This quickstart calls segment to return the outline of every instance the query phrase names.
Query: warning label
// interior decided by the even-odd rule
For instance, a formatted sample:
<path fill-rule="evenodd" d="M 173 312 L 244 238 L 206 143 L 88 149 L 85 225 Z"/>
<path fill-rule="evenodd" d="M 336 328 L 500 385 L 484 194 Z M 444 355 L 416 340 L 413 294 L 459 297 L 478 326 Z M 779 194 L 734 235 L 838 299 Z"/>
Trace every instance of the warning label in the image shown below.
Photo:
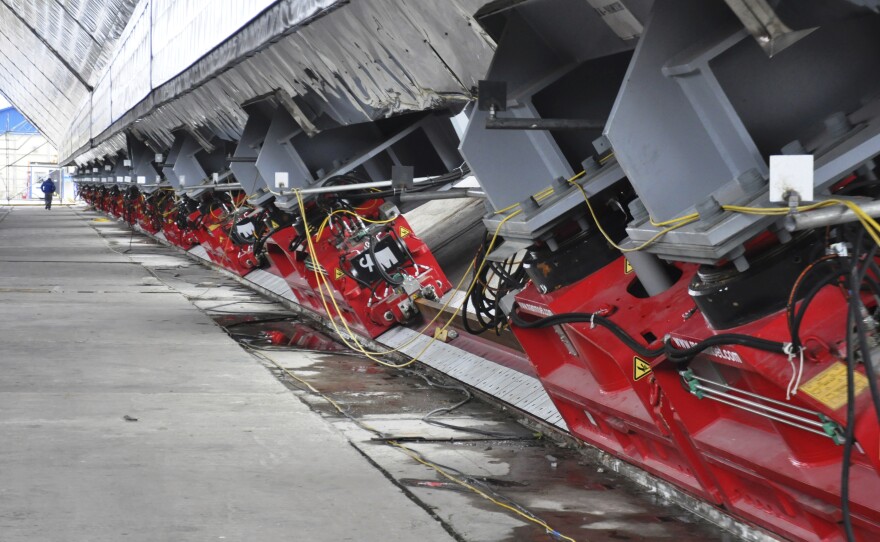
<path fill-rule="evenodd" d="M 799 391 L 805 393 L 832 409 L 836 410 L 847 404 L 847 368 L 845 364 L 837 362 L 821 372 L 800 387 Z M 868 387 L 868 380 L 862 373 L 854 372 L 854 396 L 857 396 Z"/>
<path fill-rule="evenodd" d="M 644 360 L 638 357 L 634 357 L 633 366 L 633 379 L 637 381 L 646 376 L 652 372 L 651 366 Z"/>
<path fill-rule="evenodd" d="M 344 277 L 345 275 L 341 268 L 337 268 L 335 269 L 334 278 L 336 280 L 338 280 Z"/>
<path fill-rule="evenodd" d="M 399 237 L 403 238 L 409 236 L 412 232 L 408 228 L 401 226 L 399 230 Z"/>
<path fill-rule="evenodd" d="M 633 268 L 628 259 L 624 258 L 624 270 L 625 274 L 630 274 L 633 272 Z"/>

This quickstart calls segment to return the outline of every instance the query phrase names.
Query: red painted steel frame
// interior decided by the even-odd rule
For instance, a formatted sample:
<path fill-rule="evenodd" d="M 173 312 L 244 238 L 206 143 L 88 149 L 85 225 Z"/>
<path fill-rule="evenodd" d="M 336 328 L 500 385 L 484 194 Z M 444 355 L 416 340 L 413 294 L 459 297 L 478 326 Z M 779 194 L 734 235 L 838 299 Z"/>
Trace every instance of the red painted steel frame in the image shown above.
<path fill-rule="evenodd" d="M 541 379 L 574 434 L 585 441 L 637 465 L 752 522 L 794 540 L 815 541 L 845 540 L 841 525 L 840 490 L 842 450 L 833 440 L 744 410 L 693 395 L 683 383 L 677 367 L 662 357 L 647 361 L 652 367 L 651 372 L 634 367 L 636 354 L 604 328 L 578 323 L 539 329 L 513 328 Z M 640 298 L 630 293 L 635 276 L 627 273 L 622 258 L 580 282 L 543 296 L 531 285 L 517 296 L 521 314 L 542 317 L 552 314 L 602 311 L 634 337 L 656 347 L 667 334 L 672 340 L 695 342 L 715 334 L 694 306 L 686 290 L 696 267 L 682 266 L 683 275 L 671 289 L 654 297 Z M 702 353 L 690 364 L 698 373 L 720 375 L 728 386 L 821 413 L 842 425 L 845 421 L 845 407 L 834 409 L 802 391 L 786 402 L 785 391 L 793 372 L 787 356 L 732 345 Z M 868 391 L 862 391 L 856 398 L 856 438 L 859 444 L 853 455 L 850 496 L 852 519 L 859 540 L 880 540 L 880 438 Z M 802 385 L 839 360 L 843 344 L 846 305 L 839 291 L 827 286 L 814 300 L 800 329 L 808 349 Z M 779 341 L 790 340 L 785 314 L 781 312 L 729 331 Z"/>
<path fill-rule="evenodd" d="M 646 377 L 635 380 L 633 352 L 605 329 L 591 329 L 589 323 L 541 329 L 512 328 L 529 356 L 542 382 L 574 434 L 587 442 L 636 464 L 650 472 L 719 505 L 722 497 L 714 479 L 676 420 L 672 407 L 653 379 Z M 547 295 L 540 295 L 532 284 L 516 297 L 521 310 L 539 317 L 554 314 L 605 310 L 609 317 L 640 338 L 649 333 L 661 338 L 681 324 L 682 315 L 694 306 L 686 292 L 687 281 L 683 278 L 671 289 L 654 298 L 636 299 L 626 290 L 634 276 L 625 272 L 625 264 L 622 258 L 586 279 Z"/>

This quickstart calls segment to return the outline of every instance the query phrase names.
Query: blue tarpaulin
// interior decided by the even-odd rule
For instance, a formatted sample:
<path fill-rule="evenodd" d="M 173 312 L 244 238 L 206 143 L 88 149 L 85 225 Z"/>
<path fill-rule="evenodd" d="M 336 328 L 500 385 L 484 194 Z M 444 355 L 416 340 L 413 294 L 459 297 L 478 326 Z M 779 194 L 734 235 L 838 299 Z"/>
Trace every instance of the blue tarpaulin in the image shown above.
<path fill-rule="evenodd" d="M 20 112 L 13 107 L 8 107 L 4 109 L 0 109 L 0 133 L 18 133 L 35 134 L 39 132 Z"/>

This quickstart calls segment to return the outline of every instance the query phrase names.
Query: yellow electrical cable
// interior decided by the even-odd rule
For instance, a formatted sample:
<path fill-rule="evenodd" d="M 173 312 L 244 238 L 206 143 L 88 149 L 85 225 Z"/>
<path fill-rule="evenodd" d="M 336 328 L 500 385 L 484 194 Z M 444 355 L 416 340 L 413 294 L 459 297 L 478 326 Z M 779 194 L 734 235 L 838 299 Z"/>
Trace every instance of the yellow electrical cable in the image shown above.
<path fill-rule="evenodd" d="M 460 479 L 445 471 L 442 467 L 424 459 L 418 452 L 395 441 L 388 441 L 389 444 L 402 450 L 410 457 L 416 461 L 434 470 L 439 474 L 453 482 L 473 492 L 494 504 L 498 506 L 514 513 L 530 522 L 543 527 L 547 532 L 560 539 L 570 542 L 576 542 L 575 539 L 562 534 L 551 527 L 545 522 L 536 517 L 527 514 L 516 508 L 498 500 L 472 485 Z"/>
<path fill-rule="evenodd" d="M 437 313 L 419 332 L 410 339 L 398 346 L 397 348 L 385 351 L 374 351 L 370 353 L 373 355 L 386 355 L 399 352 L 401 348 L 408 346 L 418 340 L 419 336 L 431 328 L 448 308 L 452 301 L 454 296 L 450 295 L 448 299 Z M 329 286 L 326 286 L 326 280 L 323 276 L 319 280 L 319 293 L 323 297 L 323 288 L 325 285 L 328 289 L 328 293 L 331 293 L 331 298 L 337 311 L 341 318 L 341 314 Z M 323 222 L 318 232 L 315 236 L 316 239 L 320 239 L 329 217 L 329 215 Z M 455 291 L 459 290 L 467 278 L 465 273 L 455 287 Z M 369 355 L 364 349 L 353 348 L 363 353 Z M 331 317 L 331 321 L 338 334 L 339 331 Z M 325 309 L 330 315 L 329 308 L 325 302 Z M 376 223 L 385 223 L 384 222 L 372 221 Z M 471 263 L 475 266 L 475 260 Z M 350 328 L 348 333 L 352 334 Z M 344 337 L 340 337 L 344 342 Z M 392 221 L 392 218 L 386 222 Z M 386 363 L 380 361 L 380 363 Z M 343 322 L 345 323 L 344 317 Z M 308 227 L 306 222 L 306 227 Z"/>
<path fill-rule="evenodd" d="M 838 205 L 843 205 L 852 211 L 875 242 L 880 246 L 880 225 L 874 218 L 869 215 L 854 201 L 838 199 L 830 199 L 803 206 L 799 206 L 794 209 L 799 212 L 808 211 L 821 208 Z M 791 209 L 783 207 L 763 208 L 749 207 L 726 205 L 721 208 L 727 211 L 748 214 L 766 216 L 784 216 L 790 213 Z"/>
<path fill-rule="evenodd" d="M 354 346 L 347 342 L 332 318 L 330 310 L 324 297 L 323 287 L 327 288 L 328 293 L 333 293 L 327 285 L 326 280 L 321 273 L 318 279 L 319 287 L 318 292 L 321 296 L 324 307 L 336 332 L 340 334 L 340 338 L 347 346 L 368 356 L 373 355 L 382 356 L 399 352 L 401 348 L 408 346 L 418 340 L 419 336 L 432 327 L 440 318 L 452 302 L 454 296 L 450 296 L 446 302 L 432 319 L 413 337 L 392 350 L 368 352 L 363 349 L 360 345 Z M 330 297 L 339 316 L 345 324 L 350 336 L 354 337 L 354 335 L 348 327 L 334 296 L 332 294 Z M 327 216 L 322 223 L 315 238 L 320 239 L 324 229 L 331 216 Z M 465 273 L 455 287 L 455 291 L 460 290 L 468 276 Z M 376 224 L 382 224 L 393 221 L 394 219 L 379 221 L 363 219 Z M 331 215 L 338 212 L 344 212 L 359 216 L 361 216 L 346 210 L 334 211 Z M 303 221 L 306 228 L 311 229 L 308 225 L 308 219 L 304 217 Z M 299 192 L 295 191 L 298 201 L 302 196 Z M 388 363 L 380 360 L 374 360 L 381 364 L 386 364 Z M 314 246 L 309 242 L 313 254 L 314 252 Z M 318 268 L 313 266 L 316 273 Z"/>
<path fill-rule="evenodd" d="M 880 224 L 856 203 L 848 200 L 825 200 L 828 201 L 833 201 L 847 206 L 860 220 L 860 221 L 875 241 L 880 245 Z"/>
<path fill-rule="evenodd" d="M 413 449 L 393 440 L 387 440 L 388 444 L 403 451 L 408 456 L 419 463 L 428 467 L 447 479 L 473 492 L 481 497 L 502 508 L 516 514 L 526 520 L 543 528 L 560 539 L 570 542 L 577 542 L 572 538 L 564 535 L 550 526 L 547 522 L 500 501 L 469 483 L 449 473 L 438 465 L 424 458 L 422 454 Z M 274 365 L 288 376 L 303 385 L 310 391 L 322 398 L 330 404 L 341 414 L 352 420 L 355 424 L 371 432 L 381 436 L 382 432 L 360 419 L 356 420 L 349 415 L 338 402 L 316 388 L 309 382 L 295 374 L 268 355 L 247 345 L 241 345 Z"/>
<path fill-rule="evenodd" d="M 654 226 L 659 227 L 671 225 L 676 224 L 687 221 L 692 221 L 700 216 L 698 213 L 692 213 L 690 214 L 664 221 L 656 222 L 651 218 L 650 223 Z"/>
<path fill-rule="evenodd" d="M 601 224 L 590 202 L 585 190 L 580 184 L 573 181 L 568 181 L 574 186 L 578 188 L 582 194 L 585 202 L 595 224 L 600 232 L 609 244 L 621 252 L 626 253 L 642 250 L 654 243 L 669 232 L 682 227 L 697 220 L 699 216 L 691 217 L 681 217 L 685 219 L 673 225 L 660 231 L 652 237 L 637 247 L 629 248 L 623 248 L 614 242 L 607 233 Z"/>
<path fill-rule="evenodd" d="M 391 367 L 400 368 L 410 365 L 417 360 L 412 359 L 402 364 L 393 364 L 375 357 L 377 355 L 387 355 L 398 351 L 406 345 L 401 345 L 394 349 L 382 352 L 368 352 L 359 342 L 356 335 L 351 329 L 333 294 L 331 287 L 313 260 L 313 267 L 320 297 L 331 324 L 345 345 L 354 350 L 363 354 L 368 358 L 382 365 Z M 353 340 L 354 344 L 348 341 L 337 325 L 329 306 L 324 291 L 325 287 L 340 320 L 348 335 Z M 295 192 L 306 232 L 310 232 L 302 194 L 296 189 Z M 316 253 L 311 235 L 307 233 L 306 237 L 309 250 L 312 255 Z M 417 334 L 410 342 L 418 338 Z"/>
<path fill-rule="evenodd" d="M 378 355 L 386 355 L 398 352 L 404 347 L 414 342 L 420 337 L 421 333 L 415 335 L 412 339 L 396 348 L 381 352 L 371 352 L 365 349 L 357 340 L 337 302 L 327 279 L 313 261 L 313 268 L 318 286 L 318 292 L 331 323 L 340 338 L 346 346 L 363 354 L 370 359 L 384 366 L 395 368 L 403 368 L 415 363 L 436 340 L 437 336 L 448 328 L 466 304 L 466 302 L 455 309 L 447 321 L 430 339 L 420 351 L 408 361 L 400 364 L 389 363 L 376 357 Z M 325 287 L 333 305 L 349 337 L 353 338 L 354 344 L 349 342 L 339 328 L 331 312 L 324 293 Z M 506 217 L 500 222 L 486 251 L 487 256 L 491 251 L 504 224 L 522 211 L 516 211 Z M 304 201 L 301 192 L 294 190 L 306 231 L 309 229 L 305 211 Z M 427 330 L 449 308 L 454 296 L 450 297 L 441 309 L 423 330 Z M 477 277 L 486 263 L 485 256 L 479 266 L 474 278 L 465 294 L 465 300 L 470 295 L 477 281 Z M 312 236 L 307 234 L 307 241 L 311 255 L 315 253 Z M 466 274 L 457 286 L 457 291 L 464 282 Z"/>
<path fill-rule="evenodd" d="M 763 215 L 788 215 L 792 210 L 788 207 L 753 207 L 730 205 L 723 205 L 722 209 L 726 211 L 746 214 Z M 795 207 L 794 210 L 801 212 L 843 203 L 843 200 L 825 200 L 812 204 Z"/>
<path fill-rule="evenodd" d="M 375 224 L 385 224 L 393 222 L 396 218 L 396 217 L 384 220 L 372 220 L 361 216 L 354 212 L 343 209 L 342 209 L 331 212 L 324 220 L 321 224 L 315 237 L 320 240 L 321 237 L 325 228 L 332 216 L 339 214 L 348 214 L 357 217 L 365 222 Z"/>
<path fill-rule="evenodd" d="M 632 248 L 623 248 L 616 244 L 610 237 L 600 223 L 596 214 L 583 187 L 574 181 L 585 173 L 582 172 L 568 181 L 580 190 L 590 213 L 597 227 L 608 243 L 623 253 L 632 252 L 644 249 L 654 243 L 669 232 L 687 225 L 699 220 L 699 213 L 693 213 L 665 221 L 657 222 L 650 218 L 650 224 L 659 227 L 668 226 L 640 245 Z M 880 224 L 857 204 L 853 201 L 838 199 L 828 199 L 816 203 L 796 207 L 794 210 L 801 212 L 837 205 L 843 205 L 852 211 L 875 242 L 880 246 Z M 721 206 L 724 211 L 764 216 L 784 216 L 789 214 L 793 209 L 782 207 L 763 208 L 729 205 Z"/>
<path fill-rule="evenodd" d="M 533 195 L 536 201 L 542 201 L 552 195 L 554 190 L 552 187 L 548 187 Z M 516 203 L 495 211 L 494 214 L 497 215 L 504 214 L 519 206 L 519 203 Z M 585 171 L 581 171 L 566 181 L 570 183 L 585 175 Z M 609 155 L 606 159 L 611 157 Z"/>

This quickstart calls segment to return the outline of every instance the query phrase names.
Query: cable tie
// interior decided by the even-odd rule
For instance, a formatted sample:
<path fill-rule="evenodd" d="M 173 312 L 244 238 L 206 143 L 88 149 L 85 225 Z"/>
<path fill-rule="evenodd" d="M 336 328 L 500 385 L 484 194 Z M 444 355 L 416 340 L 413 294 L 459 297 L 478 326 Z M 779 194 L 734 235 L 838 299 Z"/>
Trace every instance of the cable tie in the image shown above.
<path fill-rule="evenodd" d="M 786 355 L 792 371 L 792 375 L 786 390 L 786 400 L 790 400 L 792 395 L 796 394 L 796 390 L 799 385 L 803 370 L 803 346 L 796 347 L 798 351 L 796 354 L 794 344 L 791 342 L 783 343 L 783 351 Z M 794 360 L 799 354 L 800 362 L 799 366 L 796 366 Z"/>
<path fill-rule="evenodd" d="M 595 323 L 594 318 L 595 320 L 596 313 L 594 312 L 595 313 L 591 313 L 590 324 L 590 330 L 595 329 Z"/>
<path fill-rule="evenodd" d="M 799 351 L 799 367 L 796 380 L 792 389 L 792 395 L 796 395 L 803 375 L 804 361 L 804 353 L 805 347 L 802 345 L 798 347 Z"/>

